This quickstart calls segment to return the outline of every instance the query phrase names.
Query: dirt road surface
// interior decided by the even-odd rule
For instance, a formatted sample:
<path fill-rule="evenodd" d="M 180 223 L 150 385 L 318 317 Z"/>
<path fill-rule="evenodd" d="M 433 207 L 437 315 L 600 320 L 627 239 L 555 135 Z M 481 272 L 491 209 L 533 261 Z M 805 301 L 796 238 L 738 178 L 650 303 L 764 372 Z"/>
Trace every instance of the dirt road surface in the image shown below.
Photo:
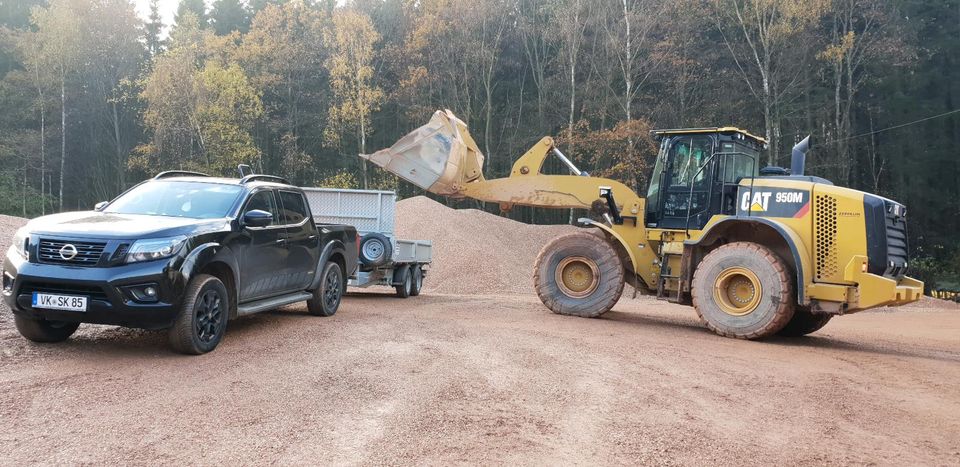
<path fill-rule="evenodd" d="M 960 310 L 913 308 L 838 318 L 813 337 L 752 342 L 719 338 L 700 326 L 693 310 L 646 299 L 624 300 L 600 320 L 552 315 L 531 295 L 487 296 L 429 295 L 402 300 L 386 295 L 361 294 L 348 297 L 333 318 L 310 317 L 298 306 L 234 321 L 218 350 L 196 358 L 170 353 L 163 333 L 86 325 L 70 342 L 54 345 L 30 344 L 17 336 L 5 308 L 0 311 L 0 464 L 48 463 L 335 464 L 483 463 L 843 464 L 957 465 L 960 461 Z"/>

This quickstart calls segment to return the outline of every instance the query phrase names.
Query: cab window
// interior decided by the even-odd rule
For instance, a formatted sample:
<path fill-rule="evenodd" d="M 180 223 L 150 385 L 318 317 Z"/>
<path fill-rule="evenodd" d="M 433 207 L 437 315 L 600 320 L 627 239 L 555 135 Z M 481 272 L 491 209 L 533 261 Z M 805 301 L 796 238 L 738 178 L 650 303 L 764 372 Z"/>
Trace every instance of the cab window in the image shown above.
<path fill-rule="evenodd" d="M 757 159 L 759 154 L 757 150 L 749 146 L 738 143 L 728 142 L 723 142 L 721 152 L 725 154 L 718 178 L 723 182 L 732 184 L 737 183 L 744 178 L 757 177 Z"/>
<path fill-rule="evenodd" d="M 299 193 L 287 191 L 280 191 L 279 194 L 281 201 L 281 220 L 284 225 L 293 225 L 300 224 L 303 220 L 307 218 L 307 211 L 303 196 Z"/>
<path fill-rule="evenodd" d="M 276 225 L 278 222 L 278 210 L 276 202 L 276 199 L 272 190 L 266 190 L 257 192 L 251 196 L 244 210 L 244 214 L 254 210 L 260 210 L 273 214 L 273 220 L 270 225 Z"/>
<path fill-rule="evenodd" d="M 681 186 L 702 185 L 708 175 L 708 171 L 700 169 L 711 156 L 713 140 L 710 136 L 702 135 L 676 138 L 671 149 L 671 158 L 673 162 L 670 171 L 670 186 Z"/>

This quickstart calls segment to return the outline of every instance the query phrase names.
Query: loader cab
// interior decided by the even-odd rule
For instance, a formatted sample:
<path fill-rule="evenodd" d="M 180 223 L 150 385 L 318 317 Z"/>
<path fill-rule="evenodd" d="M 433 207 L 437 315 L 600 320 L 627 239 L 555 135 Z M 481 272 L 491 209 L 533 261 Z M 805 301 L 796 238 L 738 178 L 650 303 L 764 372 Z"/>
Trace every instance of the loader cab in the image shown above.
<path fill-rule="evenodd" d="M 733 127 L 717 128 L 666 130 L 656 130 L 652 133 L 659 142 L 659 151 L 647 194 L 645 222 L 648 227 L 668 229 L 701 229 L 712 216 L 719 214 L 736 214 L 735 200 L 737 185 L 742 178 L 757 177 L 760 151 L 766 148 L 766 141 L 747 132 Z"/>

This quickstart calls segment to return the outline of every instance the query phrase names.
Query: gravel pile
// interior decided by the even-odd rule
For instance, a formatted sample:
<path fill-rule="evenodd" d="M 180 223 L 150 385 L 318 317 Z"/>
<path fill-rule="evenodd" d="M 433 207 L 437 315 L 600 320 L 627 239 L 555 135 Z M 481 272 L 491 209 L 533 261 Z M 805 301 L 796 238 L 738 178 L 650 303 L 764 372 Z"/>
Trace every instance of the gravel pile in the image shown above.
<path fill-rule="evenodd" d="M 546 226 L 526 224 L 475 209 L 453 209 L 426 197 L 420 196 L 398 201 L 396 215 L 397 219 L 396 234 L 399 238 L 429 240 L 433 241 L 433 263 L 424 284 L 425 291 L 458 294 L 533 294 L 533 266 L 537 255 L 543 246 L 556 237 L 577 230 L 572 226 Z"/>

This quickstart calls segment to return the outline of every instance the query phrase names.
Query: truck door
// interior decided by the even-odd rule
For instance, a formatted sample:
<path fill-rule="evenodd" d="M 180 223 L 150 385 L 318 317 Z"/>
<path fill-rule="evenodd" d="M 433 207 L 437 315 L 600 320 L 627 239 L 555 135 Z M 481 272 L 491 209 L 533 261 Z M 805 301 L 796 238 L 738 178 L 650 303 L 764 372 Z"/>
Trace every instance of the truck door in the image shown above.
<path fill-rule="evenodd" d="M 317 229 L 311 217 L 305 200 L 302 193 L 282 189 L 278 191 L 281 204 L 281 220 L 285 226 L 286 231 L 287 267 L 286 287 L 289 291 L 304 290 L 312 282 L 319 259 L 320 247 L 320 237 Z"/>
<path fill-rule="evenodd" d="M 277 275 L 282 271 L 287 260 L 288 252 L 284 245 L 286 231 L 279 221 L 279 211 L 275 193 L 272 189 L 263 189 L 251 195 L 243 209 L 241 216 L 252 210 L 261 210 L 273 214 L 273 223 L 264 227 L 244 227 L 246 242 L 241 253 L 239 297 L 241 301 L 269 297 L 283 292 L 283 284 Z"/>

